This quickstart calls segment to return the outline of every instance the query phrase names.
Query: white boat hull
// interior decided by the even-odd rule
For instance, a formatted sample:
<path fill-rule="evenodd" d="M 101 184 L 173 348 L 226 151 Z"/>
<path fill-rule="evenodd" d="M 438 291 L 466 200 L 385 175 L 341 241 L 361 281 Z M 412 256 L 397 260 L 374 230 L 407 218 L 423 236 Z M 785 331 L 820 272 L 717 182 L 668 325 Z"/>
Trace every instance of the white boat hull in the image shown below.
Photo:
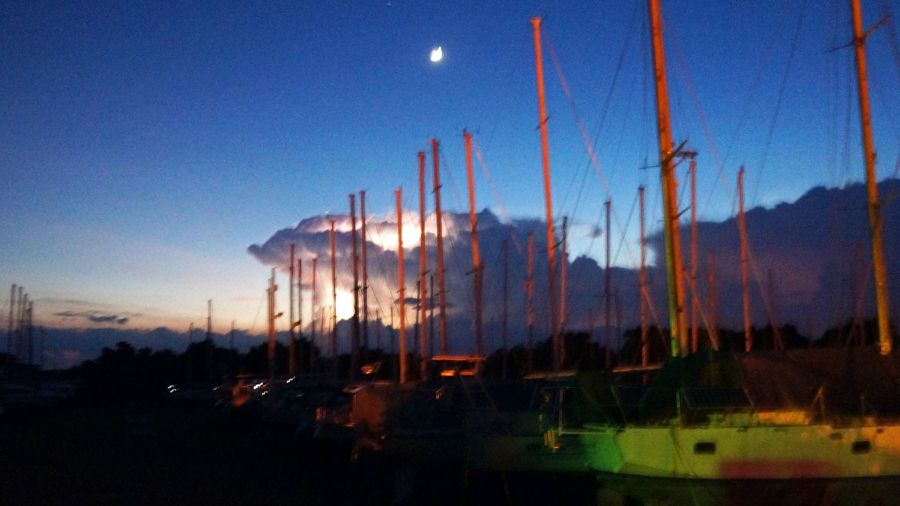
<path fill-rule="evenodd" d="M 711 480 L 763 480 L 869 478 L 900 477 L 900 425 L 849 427 L 843 428 L 825 424 L 804 425 L 763 425 L 744 427 L 693 427 L 669 426 L 585 429 L 577 432 L 579 445 L 587 449 L 587 466 L 595 472 L 648 477 Z"/>

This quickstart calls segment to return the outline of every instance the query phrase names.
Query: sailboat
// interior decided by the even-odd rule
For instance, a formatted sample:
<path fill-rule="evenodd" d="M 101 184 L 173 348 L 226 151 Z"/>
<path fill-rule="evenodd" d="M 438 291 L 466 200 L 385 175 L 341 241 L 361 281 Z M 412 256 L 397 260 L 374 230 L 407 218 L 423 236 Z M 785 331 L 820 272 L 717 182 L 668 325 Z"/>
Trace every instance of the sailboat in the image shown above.
<path fill-rule="evenodd" d="M 659 0 L 649 0 L 652 32 L 665 223 L 667 282 L 673 357 L 658 370 L 646 389 L 633 377 L 608 373 L 578 378 L 575 401 L 560 412 L 560 424 L 546 434 L 548 446 L 560 451 L 573 444 L 587 453 L 587 466 L 600 478 L 602 496 L 613 503 L 628 500 L 670 504 L 756 504 L 768 500 L 778 504 L 862 504 L 871 499 L 885 504 L 896 495 L 900 474 L 900 361 L 891 353 L 884 270 L 865 77 L 864 38 L 859 0 L 852 0 L 856 53 L 867 175 L 880 334 L 880 347 L 830 350 L 755 351 L 735 355 L 711 350 L 686 356 L 684 311 L 673 161 L 675 157 L 669 117 Z"/>

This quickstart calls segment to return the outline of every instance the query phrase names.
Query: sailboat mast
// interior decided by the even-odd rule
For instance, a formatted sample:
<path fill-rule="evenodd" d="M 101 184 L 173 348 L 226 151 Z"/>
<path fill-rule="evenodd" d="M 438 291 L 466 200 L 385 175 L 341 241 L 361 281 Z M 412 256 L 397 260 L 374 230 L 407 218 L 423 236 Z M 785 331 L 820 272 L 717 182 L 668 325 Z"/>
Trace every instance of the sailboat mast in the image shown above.
<path fill-rule="evenodd" d="M 289 375 L 292 376 L 296 374 L 296 343 L 294 331 L 294 287 L 293 287 L 295 276 L 294 268 L 295 252 L 295 244 L 289 244 L 289 280 L 288 284 L 289 292 L 289 337 L 288 360 L 288 367 Z"/>
<path fill-rule="evenodd" d="M 359 316 L 359 284 L 356 221 L 355 194 L 349 194 L 351 225 L 351 243 L 353 286 L 353 308 L 351 342 L 351 352 L 350 369 L 348 377 L 351 381 L 356 379 L 356 372 L 359 368 L 359 343 L 360 339 Z"/>
<path fill-rule="evenodd" d="M 297 339 L 294 341 L 299 345 L 299 341 L 302 337 L 302 258 L 297 258 L 297 319 L 296 323 L 292 322 L 291 325 L 292 329 L 296 324 L 297 330 Z M 303 370 L 306 366 L 306 360 L 298 360 L 298 369 Z M 301 358 L 305 356 L 301 347 L 297 356 Z M 305 372 L 309 372 L 308 368 Z"/>
<path fill-rule="evenodd" d="M 429 276 L 429 291 L 430 300 L 429 304 L 430 308 L 429 323 L 429 333 L 428 335 L 432 337 L 431 342 L 432 346 L 431 349 L 432 353 L 430 354 L 434 355 L 434 345 L 435 341 L 433 337 L 435 335 L 434 322 L 434 311 L 435 305 L 434 296 L 435 292 L 434 285 L 434 275 L 432 272 Z"/>
<path fill-rule="evenodd" d="M 331 257 L 332 289 L 333 300 L 332 309 L 332 326 L 331 339 L 329 345 L 329 353 L 332 364 L 332 373 L 333 379 L 337 379 L 338 365 L 336 345 L 337 338 L 336 333 L 336 325 L 337 321 L 336 308 L 336 270 L 335 247 L 335 236 L 334 234 L 335 222 L 332 218 L 330 221 L 330 251 Z"/>
<path fill-rule="evenodd" d="M 646 284 L 646 255 L 645 222 L 644 187 L 639 185 L 640 225 L 640 291 L 641 345 L 641 365 L 645 367 L 648 363 L 648 351 L 649 353 L 647 338 L 648 333 L 646 299 L 647 295 Z"/>
<path fill-rule="evenodd" d="M 465 144 L 470 211 L 471 235 L 475 302 L 475 348 L 477 356 L 483 357 L 483 332 L 482 309 L 482 282 L 483 268 L 480 257 L 478 238 L 478 228 L 475 199 L 473 171 L 472 167 L 471 132 L 463 131 Z"/>
<path fill-rule="evenodd" d="M 567 216 L 563 216 L 562 237 L 561 271 L 560 296 L 560 323 L 559 332 L 561 336 L 565 336 L 567 321 L 566 317 L 567 315 L 566 305 L 567 283 Z M 565 345 L 563 341 L 561 348 L 560 362 L 564 364 L 565 358 Z"/>
<path fill-rule="evenodd" d="M 277 288 L 275 281 L 275 268 L 272 268 L 268 294 L 268 361 L 269 377 L 272 382 L 275 378 L 275 351 L 276 347 L 275 330 L 275 292 Z"/>
<path fill-rule="evenodd" d="M 443 242 L 442 212 L 440 202 L 439 154 L 439 143 L 436 139 L 432 139 L 430 143 L 432 147 L 433 165 L 433 178 L 435 201 L 435 208 L 437 235 L 437 264 L 439 291 L 440 319 L 440 330 L 441 354 L 446 356 L 447 352 L 446 298 L 444 275 Z"/>
<path fill-rule="evenodd" d="M 558 333 L 558 314 L 555 275 L 556 268 L 555 255 L 555 242 L 552 209 L 552 201 L 547 123 L 542 59 L 541 40 L 541 18 L 537 17 L 531 20 L 534 41 L 536 68 L 536 77 L 539 107 L 539 121 L 541 137 L 542 159 L 546 213 L 548 266 L 550 322 L 553 356 L 553 371 L 558 371 L 560 367 L 560 339 Z"/>
<path fill-rule="evenodd" d="M 508 304 L 509 300 L 508 279 L 508 240 L 504 239 L 502 245 L 503 267 L 503 301 L 502 324 L 503 361 L 502 370 L 502 378 L 507 379 L 507 374 L 509 347 L 508 318 Z"/>
<path fill-rule="evenodd" d="M 533 249 L 534 237 L 533 231 L 528 233 L 528 252 L 527 275 L 527 325 L 528 329 L 527 344 L 527 364 L 529 373 L 534 370 L 534 301 L 533 297 L 534 293 L 534 274 L 533 270 L 534 260 Z"/>
<path fill-rule="evenodd" d="M 12 283 L 11 292 L 8 326 L 6 351 L 7 355 L 6 357 L 7 367 L 6 373 L 9 377 L 12 363 L 12 338 L 14 327 L 14 310 L 16 303 L 16 291 L 17 285 Z"/>
<path fill-rule="evenodd" d="M 366 231 L 365 196 L 365 190 L 360 190 L 360 205 L 361 235 L 360 239 L 361 245 L 362 289 L 363 310 L 362 311 L 363 316 L 362 333 L 362 347 L 367 355 L 369 348 L 368 333 L 368 315 L 367 292 L 368 288 L 366 244 L 367 240 Z M 368 359 L 363 355 L 363 362 Z"/>
<path fill-rule="evenodd" d="M 605 368 L 611 368 L 611 361 L 612 335 L 611 330 L 611 297 L 610 260 L 611 250 L 610 217 L 611 201 L 607 200 L 604 205 L 606 213 L 605 244 L 605 257 L 604 284 L 605 322 Z"/>
<path fill-rule="evenodd" d="M 749 285 L 748 265 L 749 261 L 749 251 L 748 253 L 745 219 L 744 199 L 743 182 L 744 168 L 742 167 L 739 172 L 738 176 L 739 218 L 738 220 L 740 235 L 741 261 L 742 285 L 743 317 L 744 323 L 745 345 L 745 351 L 749 352 L 752 347 L 752 334 L 750 316 Z"/>
<path fill-rule="evenodd" d="M 866 62 L 865 43 L 868 33 L 863 34 L 863 24 L 860 0 L 851 0 L 857 73 L 859 83 L 858 87 L 867 189 L 868 193 L 868 209 L 869 221 L 872 239 L 873 264 L 875 280 L 880 353 L 885 356 L 891 352 L 892 340 L 890 333 L 886 275 L 882 244 L 882 224 L 880 214 L 880 203 L 878 202 L 877 181 L 875 170 L 875 155 L 873 145 Z"/>
<path fill-rule="evenodd" d="M 419 279 L 420 293 L 419 308 L 421 324 L 420 325 L 420 334 L 422 355 L 422 360 L 420 364 L 421 372 L 421 377 L 425 380 L 427 371 L 428 344 L 427 319 L 427 303 L 428 291 L 426 283 L 427 261 L 427 254 L 425 238 L 426 237 L 425 206 L 425 151 L 418 151 L 419 185 L 419 213 L 420 229 L 419 252 Z"/>
<path fill-rule="evenodd" d="M 397 257 L 398 257 L 399 311 L 399 354 L 400 384 L 406 383 L 407 356 L 406 351 L 405 326 L 405 291 L 404 268 L 404 260 L 402 236 L 402 231 L 403 225 L 401 203 L 401 189 L 397 189 L 396 193 L 398 240 Z"/>
<path fill-rule="evenodd" d="M 315 349 L 318 343 L 317 342 L 316 324 L 317 316 L 316 310 L 317 298 L 316 280 L 317 268 L 317 257 L 313 257 L 312 262 L 311 287 L 312 294 L 311 295 L 311 349 L 310 359 L 312 364 L 313 356 L 312 349 Z"/>
<path fill-rule="evenodd" d="M 672 356 L 680 356 L 686 352 L 686 330 L 684 308 L 684 291 L 682 279 L 682 261 L 677 206 L 677 198 L 673 156 L 673 146 L 669 108 L 668 93 L 659 0 L 649 0 L 649 8 L 651 28 L 654 71 L 654 79 L 656 87 L 657 115 L 660 162 L 664 207 L 664 226 L 668 300 Z"/>
<path fill-rule="evenodd" d="M 709 288 L 708 298 L 709 310 L 709 327 L 707 330 L 712 342 L 718 342 L 717 331 L 717 294 L 715 278 L 715 255 L 712 249 L 709 252 L 709 274 L 708 278 Z"/>
<path fill-rule="evenodd" d="M 692 288 L 691 293 L 691 351 L 695 353 L 698 349 L 699 340 L 697 323 L 698 317 L 697 269 L 697 237 L 698 233 L 696 211 L 697 206 L 696 201 L 696 162 L 692 157 L 690 161 L 691 225 L 691 284 Z"/>

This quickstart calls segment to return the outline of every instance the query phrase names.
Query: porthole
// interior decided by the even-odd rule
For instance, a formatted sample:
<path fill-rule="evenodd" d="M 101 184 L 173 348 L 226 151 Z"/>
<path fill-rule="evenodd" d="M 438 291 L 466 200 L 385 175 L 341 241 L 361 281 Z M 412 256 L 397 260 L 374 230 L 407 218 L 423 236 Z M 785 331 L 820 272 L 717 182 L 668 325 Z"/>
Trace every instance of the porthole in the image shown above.
<path fill-rule="evenodd" d="M 869 441 L 857 441 L 852 444 L 852 454 L 864 454 L 869 453 L 871 449 L 871 445 Z"/>
<path fill-rule="evenodd" d="M 697 442 L 694 446 L 694 453 L 701 455 L 710 455 L 715 453 L 716 449 L 716 444 L 712 442 Z"/>

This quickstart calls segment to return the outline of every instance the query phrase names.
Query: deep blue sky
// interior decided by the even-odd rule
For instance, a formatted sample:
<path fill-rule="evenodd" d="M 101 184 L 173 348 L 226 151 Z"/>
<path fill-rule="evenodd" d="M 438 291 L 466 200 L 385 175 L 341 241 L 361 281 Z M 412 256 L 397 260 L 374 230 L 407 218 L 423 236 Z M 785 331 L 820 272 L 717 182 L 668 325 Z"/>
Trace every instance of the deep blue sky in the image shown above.
<path fill-rule="evenodd" d="M 648 184 L 649 226 L 656 229 L 659 219 L 658 174 L 639 167 L 656 163 L 654 102 L 648 72 L 645 2 L 429 2 L 400 0 L 387 2 L 8 2 L 0 6 L 0 189 L 0 288 L 19 282 L 38 300 L 37 320 L 50 325 L 83 326 L 86 319 L 53 317 L 63 311 L 129 316 L 129 326 L 184 328 L 205 318 L 206 299 L 215 299 L 217 326 L 262 327 L 262 296 L 268 272 L 245 249 L 310 216 L 348 212 L 347 194 L 367 190 L 367 210 L 382 217 L 393 212 L 394 189 L 403 186 L 406 206 L 417 209 L 416 154 L 434 136 L 442 142 L 446 209 L 466 210 L 462 129 L 473 131 L 501 200 L 499 205 L 476 161 L 478 205 L 515 217 L 544 218 L 530 17 L 540 15 L 590 136 L 604 118 L 595 149 L 618 216 L 612 238 L 617 244 L 627 221 L 632 249 L 637 215 L 628 221 L 639 183 Z M 791 201 L 816 184 L 839 185 L 862 176 L 851 50 L 825 51 L 850 41 L 848 2 L 770 1 L 752 2 L 663 1 L 675 139 L 698 151 L 701 218 L 718 221 L 732 214 L 738 166 L 747 164 L 747 199 L 752 206 Z M 545 57 L 555 212 L 574 220 L 573 251 L 588 252 L 586 232 L 598 224 L 607 191 L 593 172 L 547 45 Z M 892 175 L 898 159 L 898 68 L 886 26 L 870 37 L 870 68 L 880 179 Z M 878 18 L 882 2 L 863 2 L 868 26 Z M 442 45 L 446 59 L 432 65 L 428 52 Z M 720 178 L 709 141 L 723 166 Z M 632 265 L 624 250 L 615 263 Z M 602 259 L 599 243 L 589 253 Z M 803 13 L 795 49 L 790 50 Z"/>

